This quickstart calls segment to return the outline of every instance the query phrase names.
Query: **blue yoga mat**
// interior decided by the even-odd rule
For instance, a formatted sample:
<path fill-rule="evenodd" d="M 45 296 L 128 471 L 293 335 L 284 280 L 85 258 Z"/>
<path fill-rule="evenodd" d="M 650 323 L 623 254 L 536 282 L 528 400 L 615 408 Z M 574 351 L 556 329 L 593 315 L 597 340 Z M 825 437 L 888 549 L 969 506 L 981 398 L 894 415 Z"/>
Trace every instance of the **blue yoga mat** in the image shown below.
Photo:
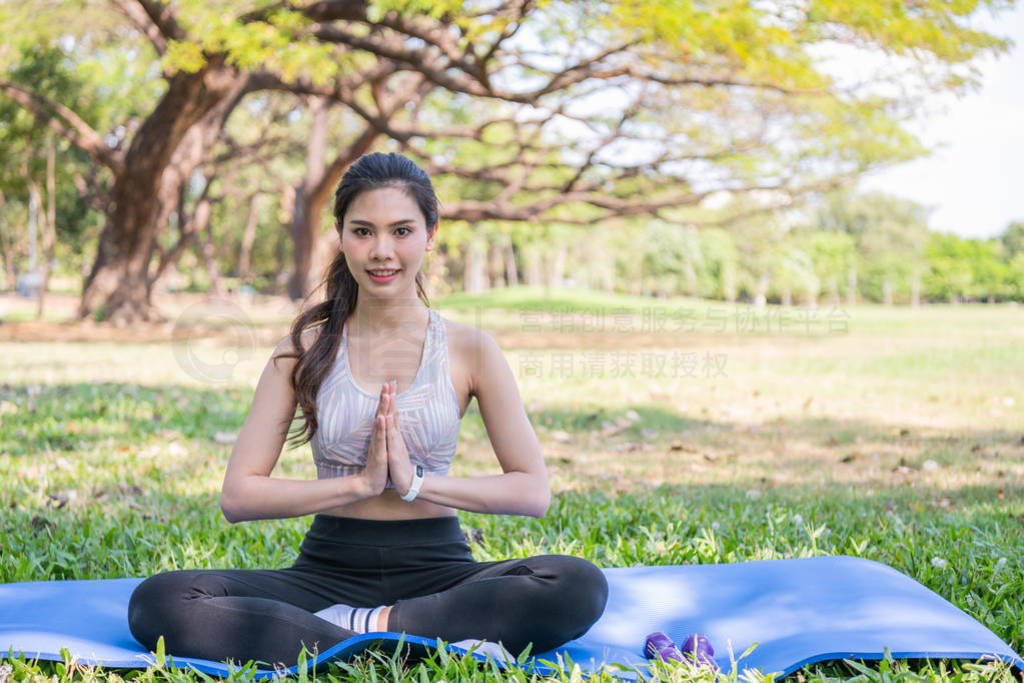
<path fill-rule="evenodd" d="M 756 642 L 752 652 L 737 662 L 738 670 L 753 669 L 782 676 L 813 662 L 842 658 L 881 659 L 887 647 L 895 658 L 1002 659 L 1024 671 L 1024 660 L 982 624 L 918 582 L 885 565 L 856 557 L 831 556 L 711 565 L 683 565 L 604 569 L 610 588 L 606 612 L 583 637 L 529 659 L 524 666 L 543 674 L 565 654 L 587 671 L 605 669 L 625 680 L 650 671 L 642 650 L 646 634 L 660 629 L 679 644 L 691 632 L 707 633 L 721 669 L 732 671 L 732 661 Z M 26 657 L 60 661 L 63 647 L 84 664 L 138 668 L 151 665 L 154 658 L 131 637 L 126 619 L 128 598 L 141 578 L 0 584 L 0 652 L 23 652 Z M 391 632 L 355 636 L 318 655 L 313 662 L 349 658 L 371 646 L 393 650 L 402 636 Z M 225 664 L 205 660 L 174 658 L 174 665 L 223 676 L 230 670 Z M 433 639 L 405 636 L 405 643 L 424 651 L 437 647 Z M 256 672 L 261 680 L 277 673 L 267 669 Z"/>

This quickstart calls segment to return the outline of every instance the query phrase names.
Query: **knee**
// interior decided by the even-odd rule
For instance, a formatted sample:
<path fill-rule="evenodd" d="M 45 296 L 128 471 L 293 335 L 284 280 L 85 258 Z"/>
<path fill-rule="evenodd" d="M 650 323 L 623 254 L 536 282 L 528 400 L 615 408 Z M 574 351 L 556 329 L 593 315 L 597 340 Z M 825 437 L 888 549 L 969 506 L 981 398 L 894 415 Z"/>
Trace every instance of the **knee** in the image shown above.
<path fill-rule="evenodd" d="M 177 621 L 178 607 L 192 589 L 188 571 L 172 571 L 151 576 L 137 585 L 130 597 L 128 605 L 128 621 L 129 629 L 137 641 L 150 650 L 155 649 L 159 637 L 173 632 Z"/>
<path fill-rule="evenodd" d="M 551 599 L 560 607 L 558 611 L 566 616 L 569 622 L 567 626 L 573 633 L 572 638 L 581 636 L 597 621 L 604 612 L 608 595 L 608 585 L 604 573 L 597 566 L 585 559 L 571 556 L 550 556 L 554 577 L 551 587 Z"/>

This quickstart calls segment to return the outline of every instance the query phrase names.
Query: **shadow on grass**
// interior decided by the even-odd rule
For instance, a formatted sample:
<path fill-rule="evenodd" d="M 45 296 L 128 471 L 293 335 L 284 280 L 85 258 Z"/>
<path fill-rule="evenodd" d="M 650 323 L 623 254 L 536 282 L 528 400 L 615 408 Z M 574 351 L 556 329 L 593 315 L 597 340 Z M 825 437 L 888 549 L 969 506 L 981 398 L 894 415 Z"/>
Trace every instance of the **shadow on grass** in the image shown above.
<path fill-rule="evenodd" d="M 80 382 L 44 386 L 31 390 L 25 386 L 3 385 L 0 389 L 0 400 L 12 403 L 17 409 L 3 415 L 3 429 L 0 433 L 0 454 L 17 456 L 46 451 L 54 452 L 84 450 L 115 440 L 123 447 L 136 446 L 148 437 L 162 435 L 168 438 L 210 438 L 215 431 L 238 431 L 245 418 L 251 394 L 232 388 L 193 389 L 174 385 L 157 385 L 149 386 L 110 382 Z"/>

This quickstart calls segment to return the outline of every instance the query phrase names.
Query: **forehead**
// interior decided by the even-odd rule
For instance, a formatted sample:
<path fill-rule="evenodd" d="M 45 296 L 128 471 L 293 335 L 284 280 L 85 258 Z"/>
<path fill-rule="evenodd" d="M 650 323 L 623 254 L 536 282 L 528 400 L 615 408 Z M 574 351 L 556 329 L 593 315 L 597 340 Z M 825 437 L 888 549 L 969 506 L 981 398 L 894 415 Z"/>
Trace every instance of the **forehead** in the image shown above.
<path fill-rule="evenodd" d="M 425 219 L 416 201 L 404 188 L 391 186 L 361 192 L 351 202 L 345 214 L 345 221 L 364 220 L 377 224 L 387 224 L 406 219 L 422 223 Z"/>

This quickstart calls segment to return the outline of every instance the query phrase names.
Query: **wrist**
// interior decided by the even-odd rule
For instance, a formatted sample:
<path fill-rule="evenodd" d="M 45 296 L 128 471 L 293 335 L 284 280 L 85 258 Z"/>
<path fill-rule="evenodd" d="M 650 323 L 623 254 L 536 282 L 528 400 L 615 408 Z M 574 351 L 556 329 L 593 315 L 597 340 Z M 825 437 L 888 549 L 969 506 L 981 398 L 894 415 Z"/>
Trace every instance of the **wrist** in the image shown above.
<path fill-rule="evenodd" d="M 413 469 L 412 478 L 404 493 L 399 496 L 406 502 L 410 502 L 415 499 L 418 495 L 424 479 L 424 472 L 422 466 L 416 464 Z"/>
<path fill-rule="evenodd" d="M 380 493 L 374 489 L 374 484 L 370 477 L 364 473 L 356 474 L 357 480 L 356 495 L 359 500 L 373 497 Z"/>

